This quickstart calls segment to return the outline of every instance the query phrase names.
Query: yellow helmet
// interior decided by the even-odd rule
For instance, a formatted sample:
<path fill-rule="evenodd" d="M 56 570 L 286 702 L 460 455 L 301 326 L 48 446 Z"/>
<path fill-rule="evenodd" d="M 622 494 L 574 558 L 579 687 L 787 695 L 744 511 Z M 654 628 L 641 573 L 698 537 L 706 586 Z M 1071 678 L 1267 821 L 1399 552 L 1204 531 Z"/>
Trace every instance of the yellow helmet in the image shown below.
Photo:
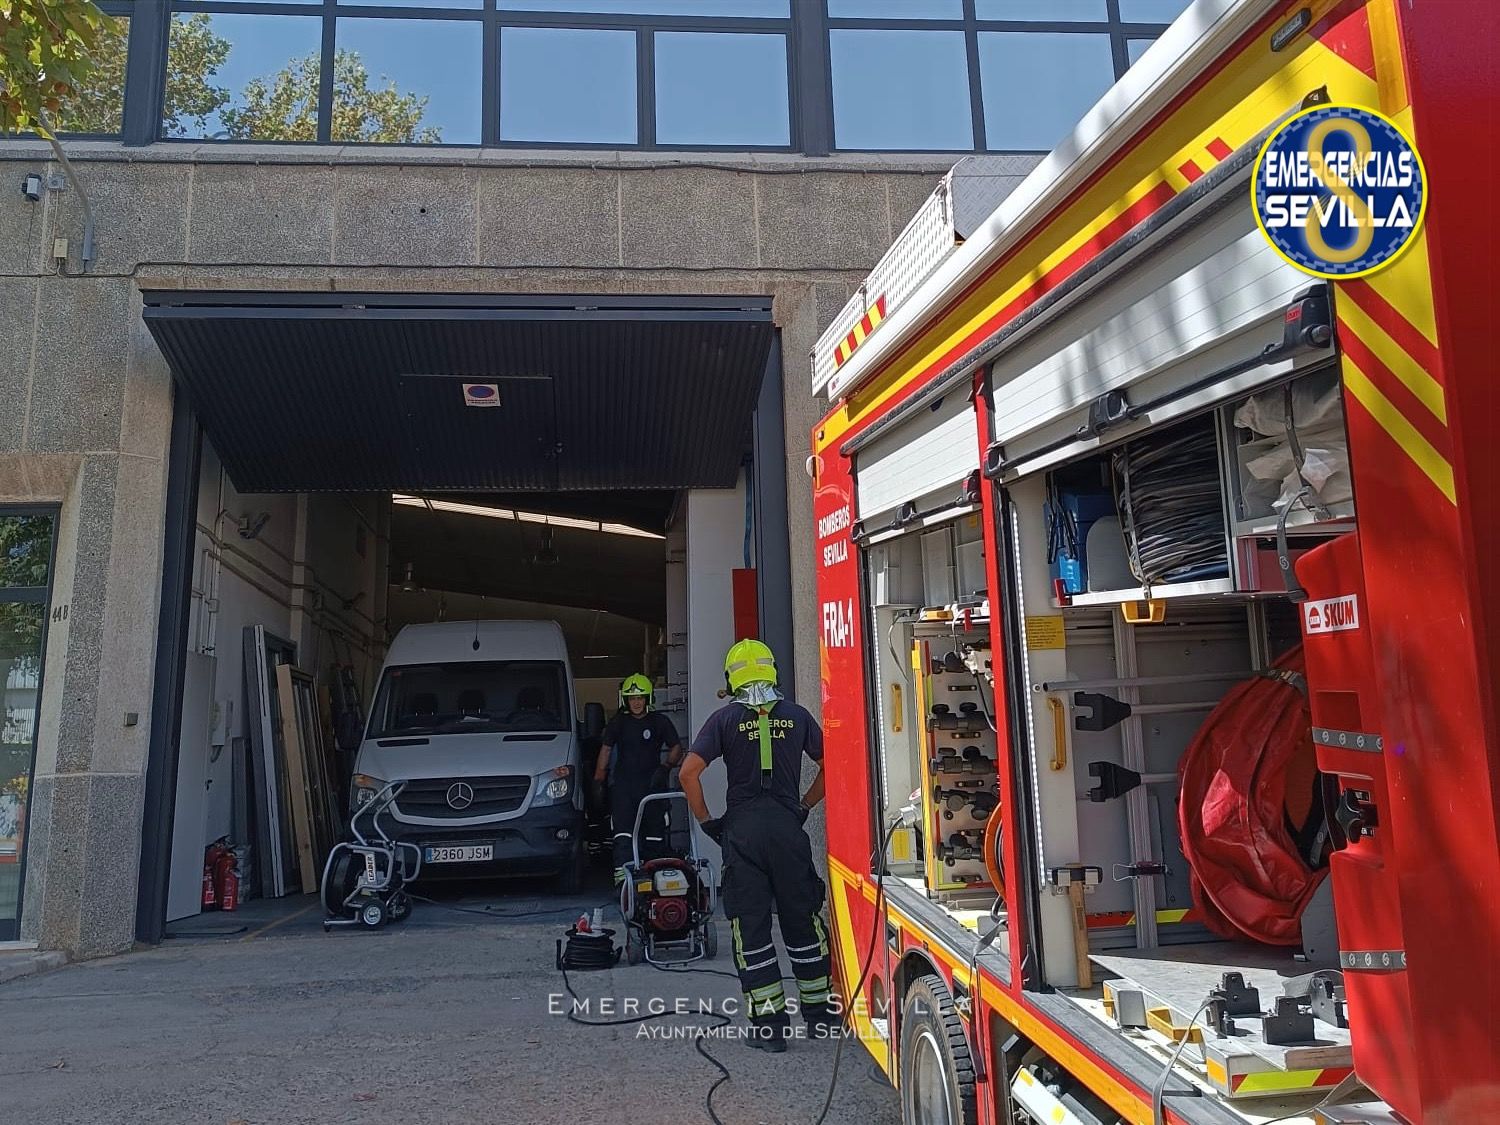
<path fill-rule="evenodd" d="M 725 677 L 730 692 L 736 692 L 749 683 L 766 682 L 774 686 L 778 681 L 775 659 L 769 647 L 760 641 L 752 639 L 742 639 L 730 648 L 725 659 Z"/>
<path fill-rule="evenodd" d="M 619 705 L 622 710 L 627 708 L 627 697 L 634 696 L 645 696 L 647 703 L 647 708 L 651 707 L 654 691 L 652 683 L 648 677 L 641 673 L 636 673 L 625 678 L 620 685 L 619 694 Z"/>

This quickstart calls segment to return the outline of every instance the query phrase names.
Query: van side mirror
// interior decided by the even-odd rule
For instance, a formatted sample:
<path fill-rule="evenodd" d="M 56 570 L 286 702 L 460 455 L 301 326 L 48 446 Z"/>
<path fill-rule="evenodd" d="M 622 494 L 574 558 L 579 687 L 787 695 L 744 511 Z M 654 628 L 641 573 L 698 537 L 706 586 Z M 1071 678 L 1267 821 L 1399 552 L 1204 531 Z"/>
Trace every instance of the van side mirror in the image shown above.
<path fill-rule="evenodd" d="M 602 704 L 595 702 L 589 702 L 584 704 L 584 719 L 583 724 L 584 736 L 587 740 L 600 737 L 604 731 L 606 724 L 605 710 Z"/>

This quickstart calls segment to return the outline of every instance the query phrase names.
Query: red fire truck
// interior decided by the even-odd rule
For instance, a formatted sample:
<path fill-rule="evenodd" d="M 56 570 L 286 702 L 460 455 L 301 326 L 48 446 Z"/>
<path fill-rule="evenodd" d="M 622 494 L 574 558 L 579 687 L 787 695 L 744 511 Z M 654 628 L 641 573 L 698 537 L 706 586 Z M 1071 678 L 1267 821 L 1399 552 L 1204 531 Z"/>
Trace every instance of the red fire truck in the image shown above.
<path fill-rule="evenodd" d="M 899 1089 L 907 1122 L 1500 1122 L 1500 859 L 1494 645 L 1500 620 L 1494 344 L 1496 5 L 1487 0 L 1198 0 L 1013 192 L 1003 158 L 967 157 L 943 181 L 813 351 L 813 385 L 834 404 L 812 433 L 824 723 L 827 731 L 829 892 L 842 986 L 861 1040 Z M 1365 277 L 1327 281 L 1295 269 L 1258 230 L 1247 186 L 1264 139 L 1302 108 L 1327 103 L 1369 106 L 1398 125 L 1425 159 L 1428 204 L 1420 233 L 1400 257 Z"/>

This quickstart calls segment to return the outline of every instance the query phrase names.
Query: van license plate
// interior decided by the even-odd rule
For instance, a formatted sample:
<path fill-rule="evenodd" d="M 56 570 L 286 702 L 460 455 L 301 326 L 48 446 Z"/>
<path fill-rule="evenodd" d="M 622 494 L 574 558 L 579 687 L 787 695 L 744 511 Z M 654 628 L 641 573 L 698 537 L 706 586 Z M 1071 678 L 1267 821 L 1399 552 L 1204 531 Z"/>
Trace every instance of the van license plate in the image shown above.
<path fill-rule="evenodd" d="M 460 846 L 446 846 L 426 847 L 423 862 L 432 863 L 476 862 L 489 861 L 493 859 L 493 845 L 464 845 Z"/>

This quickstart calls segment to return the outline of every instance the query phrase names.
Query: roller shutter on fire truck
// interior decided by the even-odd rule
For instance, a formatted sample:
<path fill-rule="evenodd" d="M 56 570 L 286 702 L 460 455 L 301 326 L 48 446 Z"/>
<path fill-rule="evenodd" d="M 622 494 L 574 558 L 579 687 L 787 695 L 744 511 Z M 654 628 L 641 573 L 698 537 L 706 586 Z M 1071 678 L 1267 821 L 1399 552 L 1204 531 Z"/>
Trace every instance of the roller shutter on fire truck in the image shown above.
<path fill-rule="evenodd" d="M 991 377 L 995 401 L 991 438 L 1003 454 L 1008 476 L 1067 460 L 1102 442 L 1090 432 L 1090 406 L 1111 391 L 1121 393 L 1128 408 L 1150 407 L 1145 413 L 1108 428 L 1107 441 L 1193 414 L 1329 358 L 1327 353 L 1304 353 L 1278 362 L 1252 363 L 1265 350 L 1283 343 L 1285 311 L 1297 296 L 1317 284 L 1281 259 L 1256 229 L 1251 210 L 1243 205 L 1244 179 L 1222 194 L 1214 211 L 1204 216 L 1185 215 L 1135 253 L 1136 263 L 1111 275 L 1108 285 L 1095 295 L 1082 294 L 995 362 Z M 1248 370 L 1214 379 L 1248 364 Z"/>
<path fill-rule="evenodd" d="M 875 535 L 950 509 L 962 501 L 963 482 L 978 466 L 977 424 L 973 406 L 964 390 L 957 389 L 859 451 L 855 460 L 855 487 L 857 515 L 865 535 Z"/>

